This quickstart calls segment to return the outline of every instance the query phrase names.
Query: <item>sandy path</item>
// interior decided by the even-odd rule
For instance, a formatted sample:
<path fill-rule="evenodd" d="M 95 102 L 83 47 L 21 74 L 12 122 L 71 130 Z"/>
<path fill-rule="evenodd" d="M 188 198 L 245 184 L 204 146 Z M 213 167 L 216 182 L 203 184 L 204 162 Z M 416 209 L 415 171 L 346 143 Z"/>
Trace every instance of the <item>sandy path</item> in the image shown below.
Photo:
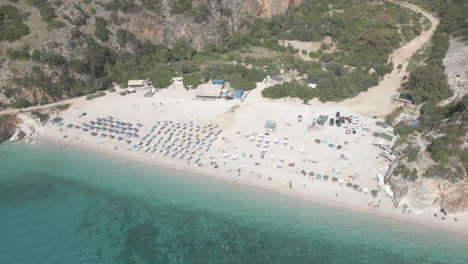
<path fill-rule="evenodd" d="M 60 105 L 67 104 L 75 104 L 81 102 L 85 102 L 86 100 L 86 96 L 81 96 L 83 97 L 78 97 L 59 101 L 49 104 L 44 105 L 32 106 L 27 108 L 13 109 L 9 109 L 1 111 L 0 110 L 0 115 L 3 114 L 15 114 L 21 111 L 23 112 L 39 110 L 45 109 Z"/>
<path fill-rule="evenodd" d="M 402 6 L 410 9 L 416 12 L 421 12 L 432 24 L 430 29 L 422 33 L 414 39 L 400 48 L 394 51 L 390 56 L 394 66 L 393 71 L 385 76 L 377 86 L 370 88 L 367 92 L 362 92 L 354 98 L 347 99 L 343 101 L 334 103 L 328 103 L 326 104 L 338 105 L 349 108 L 364 115 L 371 116 L 383 116 L 389 113 L 398 106 L 393 104 L 391 98 L 393 95 L 401 85 L 403 76 L 408 75 L 406 68 L 409 60 L 424 44 L 430 40 L 439 23 L 439 20 L 429 13 L 414 5 L 406 3 L 401 3 Z M 402 63 L 402 69 L 398 71 L 397 66 Z M 320 104 L 318 101 L 312 104 Z"/>

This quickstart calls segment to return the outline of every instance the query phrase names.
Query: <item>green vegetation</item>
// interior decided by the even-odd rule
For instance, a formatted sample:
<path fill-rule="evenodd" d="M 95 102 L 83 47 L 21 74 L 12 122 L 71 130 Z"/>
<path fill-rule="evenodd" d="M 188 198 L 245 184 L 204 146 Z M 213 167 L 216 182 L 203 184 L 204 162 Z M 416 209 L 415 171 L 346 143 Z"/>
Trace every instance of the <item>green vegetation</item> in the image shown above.
<path fill-rule="evenodd" d="M 456 0 L 451 1 L 435 0 L 431 1 L 411 0 L 411 1 L 428 9 L 442 17 L 430 44 L 423 49 L 416 57 L 412 59 L 410 80 L 406 85 L 417 104 L 421 104 L 419 122 L 417 126 L 411 127 L 403 122 L 396 124 L 394 132 L 400 136 L 401 142 L 414 135 L 424 138 L 429 144 L 426 150 L 436 164 L 423 173 L 424 178 L 440 178 L 455 182 L 461 180 L 466 180 L 468 168 L 468 148 L 464 147 L 465 143 L 465 136 L 468 131 L 467 124 L 468 95 L 458 101 L 454 101 L 445 106 L 438 106 L 439 102 L 450 97 L 452 93 L 447 83 L 447 78 L 444 73 L 444 66 L 442 61 L 445 56 L 449 46 L 449 37 L 461 37 L 467 42 L 467 33 L 468 21 L 465 16 L 468 11 L 468 2 Z M 416 161 L 421 149 L 409 146 L 405 151 L 409 163 Z"/>
<path fill-rule="evenodd" d="M 439 25 L 439 30 L 452 36 L 456 38 L 461 37 L 464 41 L 468 41 L 468 20 L 466 19 L 466 15 L 468 12 L 468 2 L 464 0 L 453 0 L 449 1 L 443 0 L 433 0 L 429 1 L 425 0 L 409 0 L 409 1 L 430 11 L 437 14 L 438 16 L 442 18 Z"/>
<path fill-rule="evenodd" d="M 303 99 L 306 102 L 313 98 L 313 90 L 307 87 L 296 81 L 291 81 L 293 82 L 289 82 L 282 84 L 277 84 L 270 87 L 262 91 L 262 96 L 271 98 L 276 99 L 282 98 L 287 96 L 299 98 Z"/>
<path fill-rule="evenodd" d="M 415 181 L 417 178 L 417 170 L 415 169 L 412 170 L 403 164 L 400 164 L 394 169 L 393 174 L 393 175 L 398 176 L 400 176 L 407 180 L 411 181 Z"/>
<path fill-rule="evenodd" d="M 113 11 L 119 11 L 119 10 L 126 14 L 130 13 L 134 13 L 138 11 L 139 10 L 139 6 L 135 3 L 135 0 L 113 0 L 111 1 L 106 3 L 98 2 L 98 4 L 102 5 L 106 10 Z"/>
<path fill-rule="evenodd" d="M 42 55 L 42 62 L 47 65 L 53 67 L 58 67 L 66 65 L 67 62 L 65 58 L 62 56 L 61 55 L 50 52 L 49 52 Z"/>
<path fill-rule="evenodd" d="M 57 15 L 56 15 L 54 7 L 46 0 L 26 0 L 26 3 L 31 6 L 33 6 L 39 10 L 42 20 L 47 23 L 50 28 L 60 28 L 64 26 L 65 26 L 65 24 L 57 19 Z"/>
<path fill-rule="evenodd" d="M 418 159 L 421 149 L 420 147 L 415 147 L 409 146 L 405 149 L 405 153 L 407 154 L 407 159 L 409 163 L 416 161 Z"/>
<path fill-rule="evenodd" d="M 188 11 L 192 9 L 192 0 L 175 0 L 173 1 L 172 2 L 171 9 L 171 13 L 174 14 L 180 14 Z"/>
<path fill-rule="evenodd" d="M 86 100 L 92 100 L 96 98 L 102 97 L 106 95 L 106 93 L 101 91 L 102 92 L 99 92 L 95 94 L 88 95 L 86 96 Z"/>
<path fill-rule="evenodd" d="M 31 114 L 35 116 L 41 120 L 43 122 L 48 120 L 49 116 L 49 115 L 41 113 L 42 112 L 35 110 L 37 111 L 32 111 Z"/>
<path fill-rule="evenodd" d="M 464 135 L 468 132 L 467 119 L 468 96 L 465 96 L 460 102 L 454 102 L 443 107 L 438 106 L 433 103 L 425 103 L 421 109 L 420 123 L 416 127 L 411 127 L 402 122 L 398 123 L 395 127 L 394 132 L 404 138 L 413 133 L 419 133 L 426 136 L 426 140 L 430 142 L 429 146 L 427 150 L 433 160 L 439 164 L 431 170 L 427 171 L 424 175 L 428 177 L 433 177 L 438 175 L 437 173 L 442 173 L 437 177 L 440 177 L 452 180 L 465 177 L 468 166 L 468 157 L 467 148 L 463 147 L 464 143 Z M 408 157 L 410 163 L 418 155 L 414 153 L 420 150 L 407 151 Z M 435 137 L 434 135 L 444 135 Z"/>
<path fill-rule="evenodd" d="M 31 57 L 29 52 L 30 48 L 28 45 L 23 45 L 23 47 L 19 50 L 8 49 L 6 53 L 8 58 L 11 60 L 24 60 L 22 61 L 30 60 Z"/>
<path fill-rule="evenodd" d="M 32 106 L 31 101 L 30 103 L 27 99 L 23 98 L 10 105 L 11 107 L 16 108 L 26 108 Z"/>
<path fill-rule="evenodd" d="M 394 110 L 389 114 L 385 117 L 385 122 L 388 124 L 393 125 L 395 121 L 395 120 L 405 109 L 402 105 Z"/>
<path fill-rule="evenodd" d="M 23 17 L 17 8 L 11 5 L 4 5 L 0 7 L 0 41 L 8 41 L 12 42 L 30 33 L 29 32 L 29 28 L 23 23 L 24 18 Z"/>
<path fill-rule="evenodd" d="M 96 37 L 102 41 L 107 41 L 109 40 L 109 36 L 112 34 L 107 28 L 107 21 L 103 18 L 96 16 L 95 19 L 95 33 Z"/>
<path fill-rule="evenodd" d="M 298 97 L 306 101 L 316 97 L 323 101 L 337 101 L 352 97 L 374 85 L 378 84 L 379 78 L 391 71 L 392 65 L 388 63 L 388 55 L 404 41 L 398 32 L 398 25 L 412 25 L 407 29 L 413 31 L 414 35 L 420 33 L 420 16 L 394 4 L 386 2 L 379 4 L 362 0 L 351 2 L 339 0 L 329 1 L 320 0 L 316 1 L 307 1 L 286 16 L 275 16 L 270 19 L 257 21 L 246 39 L 251 45 L 257 45 L 285 52 L 286 47 L 279 47 L 278 39 L 309 41 L 321 41 L 328 35 L 336 42 L 338 51 L 332 53 L 312 52 L 308 55 L 312 58 L 319 58 L 321 62 L 305 62 L 293 59 L 287 61 L 287 68 L 294 69 L 309 76 L 306 81 L 318 84 L 317 88 L 311 91 L 307 90 L 306 82 L 301 88 L 299 84 L 283 84 L 283 91 L 294 91 L 295 94 L 287 94 L 287 96 Z M 275 89 L 277 92 L 267 92 L 263 95 L 278 94 L 278 86 L 266 89 Z M 375 73 L 369 74 L 370 69 L 375 69 Z M 333 10 L 343 10 L 339 13 L 334 13 Z M 324 49 L 330 49 L 325 44 Z M 295 89 L 291 89 L 294 85 Z"/>
<path fill-rule="evenodd" d="M 61 111 L 63 111 L 69 109 L 69 107 L 72 105 L 68 104 L 61 104 L 56 106 L 55 107 L 55 108 Z"/>

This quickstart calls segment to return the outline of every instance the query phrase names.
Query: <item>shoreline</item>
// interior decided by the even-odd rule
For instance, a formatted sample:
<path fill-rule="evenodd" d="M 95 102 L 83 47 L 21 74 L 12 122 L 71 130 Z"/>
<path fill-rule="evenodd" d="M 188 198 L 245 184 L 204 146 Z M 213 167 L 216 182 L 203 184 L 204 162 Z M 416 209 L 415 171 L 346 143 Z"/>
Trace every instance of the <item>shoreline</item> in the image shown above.
<path fill-rule="evenodd" d="M 377 209 L 373 209 L 340 200 L 332 200 L 316 195 L 303 193 L 257 183 L 248 180 L 233 178 L 230 176 L 224 176 L 220 173 L 213 172 L 195 167 L 190 167 L 180 164 L 174 164 L 167 162 L 152 159 L 142 156 L 135 156 L 120 152 L 113 151 L 88 144 L 69 141 L 63 141 L 60 139 L 49 136 L 40 135 L 37 139 L 40 143 L 48 143 L 61 146 L 70 146 L 74 148 L 82 149 L 96 154 L 100 153 L 122 159 L 129 160 L 152 166 L 173 170 L 187 174 L 194 174 L 198 177 L 208 177 L 220 180 L 228 181 L 235 184 L 241 184 L 247 186 L 264 190 L 270 192 L 275 192 L 294 197 L 302 200 L 318 202 L 320 205 L 333 207 L 333 208 L 368 214 L 385 218 L 424 226 L 450 232 L 459 235 L 468 236 L 468 229 L 461 227 L 457 228 L 446 224 L 442 224 L 438 225 L 428 221 L 423 218 L 416 215 L 407 215 L 406 217 L 389 211 L 384 211 Z"/>

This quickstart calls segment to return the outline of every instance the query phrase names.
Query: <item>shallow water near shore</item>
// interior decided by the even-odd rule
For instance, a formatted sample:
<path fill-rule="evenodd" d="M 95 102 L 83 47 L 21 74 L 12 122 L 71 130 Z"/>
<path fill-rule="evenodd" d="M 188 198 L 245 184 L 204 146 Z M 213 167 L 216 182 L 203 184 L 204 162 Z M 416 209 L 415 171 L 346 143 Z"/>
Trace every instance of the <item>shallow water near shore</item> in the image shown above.
<path fill-rule="evenodd" d="M 11 144 L 0 144 L 0 263 L 263 263 L 468 263 L 468 238 L 464 236 L 377 216 L 326 206 L 294 197 L 208 177 L 179 172 L 73 148 L 60 149 L 58 145 L 50 144 L 25 145 L 21 143 Z"/>

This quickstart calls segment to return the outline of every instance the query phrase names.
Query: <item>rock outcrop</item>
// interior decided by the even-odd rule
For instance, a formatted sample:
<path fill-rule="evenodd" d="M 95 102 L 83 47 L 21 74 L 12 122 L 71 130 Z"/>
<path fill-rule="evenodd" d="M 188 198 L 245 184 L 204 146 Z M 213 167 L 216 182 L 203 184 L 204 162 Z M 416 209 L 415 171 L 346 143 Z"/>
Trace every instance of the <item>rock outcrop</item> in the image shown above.
<path fill-rule="evenodd" d="M 16 116 L 14 115 L 10 115 L 8 116 L 4 116 L 0 117 L 0 142 L 2 142 L 12 137 L 15 132 L 17 123 Z"/>
<path fill-rule="evenodd" d="M 463 181 L 454 183 L 441 179 L 419 179 L 414 183 L 406 181 L 400 178 L 393 177 L 390 181 L 393 192 L 394 191 L 396 200 L 401 204 L 405 204 L 409 206 L 414 213 L 418 214 L 430 210 L 438 211 L 441 209 L 450 214 L 463 214 L 468 213 L 468 183 Z"/>
<path fill-rule="evenodd" d="M 440 195 L 439 199 L 441 208 L 443 208 L 447 213 L 454 214 L 459 214 L 468 213 L 468 183 L 462 182 L 449 187 Z"/>
<path fill-rule="evenodd" d="M 39 119 L 29 114 L 25 113 L 21 113 L 16 115 L 6 116 L 0 119 L 0 143 L 8 139 L 12 142 L 20 140 L 24 138 L 29 139 L 33 138 L 37 136 L 36 131 L 41 127 L 41 123 Z"/>

